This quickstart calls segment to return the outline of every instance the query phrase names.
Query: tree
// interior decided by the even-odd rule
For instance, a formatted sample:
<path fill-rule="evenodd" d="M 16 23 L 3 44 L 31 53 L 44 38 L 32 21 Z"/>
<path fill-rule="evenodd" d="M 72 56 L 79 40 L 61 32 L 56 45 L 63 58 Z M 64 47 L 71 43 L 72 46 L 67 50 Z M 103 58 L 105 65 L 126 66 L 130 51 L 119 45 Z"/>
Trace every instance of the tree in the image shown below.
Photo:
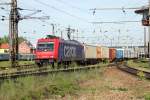
<path fill-rule="evenodd" d="M 4 37 L 0 37 L 0 45 L 3 43 L 9 43 L 9 37 L 5 35 Z M 19 37 L 18 40 L 19 44 L 20 43 L 24 41 L 27 41 L 27 39 L 23 37 Z"/>

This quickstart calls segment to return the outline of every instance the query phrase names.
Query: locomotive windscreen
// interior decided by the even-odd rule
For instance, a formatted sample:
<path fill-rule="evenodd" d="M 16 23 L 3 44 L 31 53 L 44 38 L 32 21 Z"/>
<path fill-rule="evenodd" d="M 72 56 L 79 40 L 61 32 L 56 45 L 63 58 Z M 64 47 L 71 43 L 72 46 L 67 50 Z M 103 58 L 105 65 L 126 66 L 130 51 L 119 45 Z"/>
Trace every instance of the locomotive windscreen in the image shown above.
<path fill-rule="evenodd" d="M 46 51 L 44 52 L 49 51 L 53 51 L 54 49 L 54 43 L 52 42 L 41 42 L 43 43 L 38 43 L 37 48 L 38 51 Z"/>

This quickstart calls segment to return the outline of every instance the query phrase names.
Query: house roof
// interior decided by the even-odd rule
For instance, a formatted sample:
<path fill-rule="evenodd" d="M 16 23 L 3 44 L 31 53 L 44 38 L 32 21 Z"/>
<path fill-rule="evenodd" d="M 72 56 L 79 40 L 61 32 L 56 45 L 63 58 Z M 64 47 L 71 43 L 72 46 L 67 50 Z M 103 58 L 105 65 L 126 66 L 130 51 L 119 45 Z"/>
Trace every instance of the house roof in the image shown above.
<path fill-rule="evenodd" d="M 0 49 L 9 49 L 9 44 L 8 43 L 4 43 L 0 45 Z"/>
<path fill-rule="evenodd" d="M 32 49 L 36 48 L 31 44 L 32 43 L 28 41 L 24 41 L 19 44 L 19 45 L 23 43 L 25 43 Z"/>

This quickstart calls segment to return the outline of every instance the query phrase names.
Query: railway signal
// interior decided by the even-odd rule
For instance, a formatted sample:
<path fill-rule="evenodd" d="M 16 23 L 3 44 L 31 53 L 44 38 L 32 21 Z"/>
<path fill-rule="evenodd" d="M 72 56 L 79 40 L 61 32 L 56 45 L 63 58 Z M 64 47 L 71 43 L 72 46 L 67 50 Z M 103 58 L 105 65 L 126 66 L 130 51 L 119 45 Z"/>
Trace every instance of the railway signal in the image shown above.
<path fill-rule="evenodd" d="M 144 15 L 143 16 L 142 20 L 142 24 L 143 26 L 147 26 L 149 31 L 149 44 L 150 42 L 150 0 L 149 1 L 149 5 L 145 7 L 143 7 L 140 9 L 135 11 L 135 13 L 140 14 Z M 148 50 L 149 54 L 148 52 L 149 58 L 149 67 L 150 65 L 150 46 L 148 46 Z"/>

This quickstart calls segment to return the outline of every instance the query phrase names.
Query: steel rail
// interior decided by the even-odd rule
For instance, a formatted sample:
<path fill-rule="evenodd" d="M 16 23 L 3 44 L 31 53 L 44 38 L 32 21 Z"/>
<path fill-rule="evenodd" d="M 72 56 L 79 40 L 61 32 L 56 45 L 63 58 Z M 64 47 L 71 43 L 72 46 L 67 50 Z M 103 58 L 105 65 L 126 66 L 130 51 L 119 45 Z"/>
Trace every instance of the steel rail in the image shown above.
<path fill-rule="evenodd" d="M 61 69 L 52 69 L 49 67 L 43 67 L 30 70 L 16 71 L 18 72 L 6 73 L 0 74 L 0 80 L 11 79 L 15 79 L 20 77 L 33 76 L 47 75 L 50 74 L 62 72 L 73 72 L 82 70 L 86 70 L 99 68 L 102 66 L 98 65 L 92 65 L 88 66 L 84 66 L 71 68 Z"/>
<path fill-rule="evenodd" d="M 141 70 L 137 68 L 135 68 L 128 66 L 125 64 L 120 64 L 116 67 L 119 69 L 128 73 L 138 76 L 138 73 L 142 72 L 143 73 L 145 78 L 150 79 L 150 72 Z"/>

